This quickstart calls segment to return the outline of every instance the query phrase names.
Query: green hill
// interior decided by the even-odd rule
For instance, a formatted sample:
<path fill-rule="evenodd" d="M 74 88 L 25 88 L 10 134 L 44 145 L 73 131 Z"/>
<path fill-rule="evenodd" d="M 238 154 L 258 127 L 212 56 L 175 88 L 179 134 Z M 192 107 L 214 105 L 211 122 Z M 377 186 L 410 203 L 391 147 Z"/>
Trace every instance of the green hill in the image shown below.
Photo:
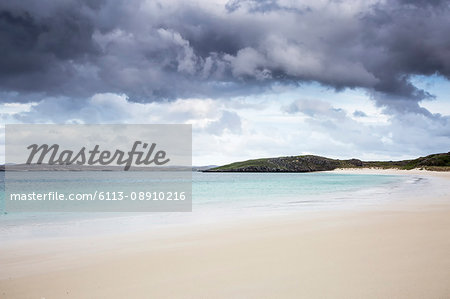
<path fill-rule="evenodd" d="M 435 154 L 423 157 L 412 160 L 394 161 L 363 161 L 356 159 L 342 160 L 310 155 L 295 156 L 259 159 L 237 162 L 205 170 L 205 172 L 308 172 L 332 170 L 338 168 L 388 168 L 405 169 L 422 168 L 431 170 L 450 171 L 450 152 L 448 153 Z"/>

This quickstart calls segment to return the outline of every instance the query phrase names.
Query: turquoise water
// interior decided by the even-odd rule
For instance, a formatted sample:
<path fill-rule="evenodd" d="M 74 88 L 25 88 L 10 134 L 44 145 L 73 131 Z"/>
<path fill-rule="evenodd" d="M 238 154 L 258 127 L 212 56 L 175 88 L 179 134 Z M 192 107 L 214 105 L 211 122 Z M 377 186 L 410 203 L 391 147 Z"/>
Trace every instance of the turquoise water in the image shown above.
<path fill-rule="evenodd" d="M 192 177 L 192 186 L 193 206 L 194 210 L 217 205 L 235 208 L 252 205 L 263 205 L 289 203 L 294 199 L 298 202 L 320 203 L 325 195 L 334 195 L 338 193 L 355 191 L 384 186 L 402 181 L 402 176 L 383 175 L 340 174 L 324 172 L 308 173 L 207 173 L 193 172 Z M 80 192 L 91 192 L 100 185 L 112 190 L 132 191 L 146 184 L 150 185 L 155 182 L 155 177 L 162 181 L 176 183 L 177 179 L 163 171 L 149 178 L 146 172 L 73 172 L 66 175 L 56 172 L 35 172 L 31 175 L 15 172 L 13 178 L 8 178 L 10 183 L 12 180 L 15 185 L 20 185 L 17 189 L 26 190 L 27 192 L 43 190 L 57 190 L 62 187 Z M 4 181 L 4 173 L 2 173 L 2 184 Z"/>
<path fill-rule="evenodd" d="M 207 223 L 224 219 L 239 219 L 264 215 L 285 214 L 297 211 L 350 208 L 356 205 L 376 204 L 380 197 L 373 194 L 387 194 L 397 188 L 407 188 L 412 179 L 408 176 L 388 175 L 373 175 L 324 173 L 205 173 L 193 172 L 192 177 L 192 212 L 164 213 L 102 213 L 98 212 L 76 213 L 9 213 L 0 216 L 0 235 L 24 235 L 31 236 L 43 234 L 57 234 L 61 231 L 77 233 L 86 233 L 107 228 L 111 232 L 122 230 L 138 230 L 160 225 L 173 225 L 193 223 Z M 43 184 L 53 184 L 59 180 L 64 180 L 67 187 L 75 187 L 79 193 L 88 186 L 87 182 L 110 182 L 117 188 L 132 189 L 135 184 L 147 184 L 138 172 L 131 173 L 117 172 L 84 172 L 78 180 L 66 180 L 63 175 L 57 175 L 53 172 L 43 172 L 31 181 L 21 182 L 37 188 Z M 390 200 L 385 196 L 381 196 L 381 200 Z"/>
<path fill-rule="evenodd" d="M 363 175 L 324 173 L 315 172 L 317 173 L 196 173 L 193 177 L 193 191 L 195 203 L 199 205 L 206 204 L 223 203 L 227 202 L 235 204 L 243 204 L 253 202 L 270 203 L 268 202 L 279 203 L 288 201 L 291 199 L 311 199 L 320 195 L 331 194 L 339 192 L 353 191 L 375 187 L 397 182 L 402 179 L 398 176 L 388 175 Z"/>

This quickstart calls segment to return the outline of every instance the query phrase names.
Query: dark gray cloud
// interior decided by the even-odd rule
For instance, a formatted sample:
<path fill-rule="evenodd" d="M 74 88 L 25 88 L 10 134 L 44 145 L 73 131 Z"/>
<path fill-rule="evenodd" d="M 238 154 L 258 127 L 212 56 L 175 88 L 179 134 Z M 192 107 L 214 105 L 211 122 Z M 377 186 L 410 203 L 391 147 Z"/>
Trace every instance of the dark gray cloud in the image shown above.
<path fill-rule="evenodd" d="M 37 3 L 23 2 L 5 2 L 0 4 L 0 38 L 1 42 L 0 77 L 2 90 L 22 92 L 68 93 L 72 95 L 79 87 L 71 83 L 83 83 L 83 70 L 76 67 L 90 63 L 89 58 L 100 54 L 97 46 L 92 40 L 92 35 L 95 29 L 95 25 L 92 18 L 94 9 L 83 4 L 73 3 L 68 2 L 62 7 L 43 2 L 41 8 Z M 46 6 L 54 6 L 46 12 Z"/>
<path fill-rule="evenodd" d="M 371 1 L 304 1 L 300 2 L 233 0 L 222 6 L 210 1 L 190 3 L 183 1 L 115 1 L 109 0 L 87 1 L 9 1 L 1 0 L 0 5 L 0 86 L 3 101 L 30 101 L 41 96 L 66 97 L 71 99 L 86 98 L 96 93 L 110 92 L 128 95 L 131 101 L 146 101 L 190 97 L 220 97 L 255 93 L 271 87 L 271 83 L 294 84 L 313 81 L 338 89 L 361 87 L 367 89 L 378 105 L 388 107 L 388 111 L 426 113 L 417 103 L 433 96 L 426 91 L 419 89 L 410 82 L 411 76 L 437 74 L 450 79 L 450 1 L 417 1 L 409 0 Z"/>
<path fill-rule="evenodd" d="M 388 1 L 386 5 L 376 4 L 370 13 L 366 14 L 362 19 L 364 25 L 363 40 L 367 54 L 364 66 L 380 80 L 373 87 L 372 95 L 379 105 L 400 111 L 414 111 L 420 113 L 427 112 L 419 107 L 418 102 L 424 99 L 433 98 L 431 94 L 414 86 L 408 79 L 413 75 L 441 75 L 448 79 L 450 78 L 450 39 L 447 33 L 450 29 L 450 20 L 449 16 L 450 10 L 449 1 L 423 1 L 403 0 L 393 5 Z"/>

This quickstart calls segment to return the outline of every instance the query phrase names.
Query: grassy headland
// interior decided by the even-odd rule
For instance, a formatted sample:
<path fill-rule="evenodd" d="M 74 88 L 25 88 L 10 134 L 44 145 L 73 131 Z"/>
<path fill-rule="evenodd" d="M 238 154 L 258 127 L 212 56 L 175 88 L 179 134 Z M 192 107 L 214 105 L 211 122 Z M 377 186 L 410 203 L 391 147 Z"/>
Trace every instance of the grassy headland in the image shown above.
<path fill-rule="evenodd" d="M 419 168 L 437 171 L 450 171 L 450 152 L 448 153 L 433 154 L 431 155 L 411 160 L 393 161 L 362 161 L 358 159 L 341 160 L 311 155 L 307 155 L 283 157 L 256 159 L 233 163 L 205 170 L 205 172 L 303 172 L 324 171 L 333 170 L 337 168 L 381 168 L 410 169 Z"/>

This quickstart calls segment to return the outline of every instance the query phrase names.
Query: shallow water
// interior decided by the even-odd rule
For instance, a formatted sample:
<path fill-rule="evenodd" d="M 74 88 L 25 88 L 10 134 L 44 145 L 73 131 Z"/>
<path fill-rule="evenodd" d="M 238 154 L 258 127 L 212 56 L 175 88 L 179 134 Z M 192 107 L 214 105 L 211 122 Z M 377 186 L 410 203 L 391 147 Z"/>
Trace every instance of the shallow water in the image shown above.
<path fill-rule="evenodd" d="M 0 216 L 0 237 L 4 239 L 49 236 L 66 236 L 80 234 L 111 233 L 146 230 L 162 226 L 196 224 L 206 224 L 226 220 L 244 219 L 259 216 L 288 214 L 297 211 L 308 211 L 345 209 L 378 204 L 382 201 L 396 200 L 394 196 L 388 196 L 397 192 L 412 191 L 415 187 L 418 191 L 428 180 L 413 176 L 389 175 L 342 174 L 325 172 L 319 173 L 207 173 L 193 172 L 192 177 L 192 212 L 118 213 L 84 212 L 50 213 L 41 212 L 4 214 Z M 67 188 L 74 188 L 81 193 L 85 187 L 84 181 L 113 182 L 115 187 L 132 188 L 134 184 L 146 183 L 136 172 L 130 174 L 105 172 L 83 172 L 84 176 L 77 180 L 66 180 Z M 53 172 L 42 172 L 38 179 L 22 182 L 31 186 L 42 184 L 51 184 L 58 180 L 64 180 L 64 176 L 58 176 Z"/>

